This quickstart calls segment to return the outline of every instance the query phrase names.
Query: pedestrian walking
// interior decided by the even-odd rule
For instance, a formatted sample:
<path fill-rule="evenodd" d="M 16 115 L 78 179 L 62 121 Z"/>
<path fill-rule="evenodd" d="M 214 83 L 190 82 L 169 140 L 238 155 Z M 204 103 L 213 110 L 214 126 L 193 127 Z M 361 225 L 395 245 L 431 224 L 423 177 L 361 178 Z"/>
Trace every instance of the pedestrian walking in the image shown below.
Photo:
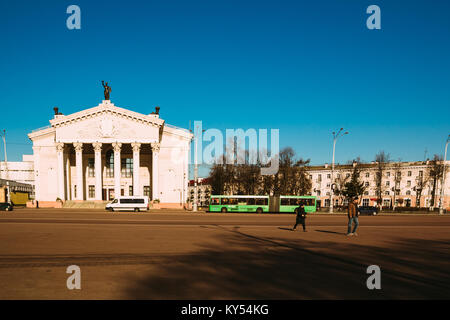
<path fill-rule="evenodd" d="M 356 231 L 359 225 L 358 217 L 359 213 L 357 205 L 357 198 L 354 199 L 349 203 L 348 208 L 348 225 L 347 236 L 357 236 L 357 235 Z M 353 222 L 354 224 L 353 230 L 352 230 L 352 226 Z"/>
<path fill-rule="evenodd" d="M 306 226 L 305 222 L 306 216 L 306 212 L 304 208 L 304 204 L 302 203 L 301 202 L 298 208 L 296 208 L 296 214 L 297 212 L 296 218 L 296 222 L 292 230 L 295 231 L 298 224 L 302 224 L 303 228 L 303 231 L 306 232 Z"/>

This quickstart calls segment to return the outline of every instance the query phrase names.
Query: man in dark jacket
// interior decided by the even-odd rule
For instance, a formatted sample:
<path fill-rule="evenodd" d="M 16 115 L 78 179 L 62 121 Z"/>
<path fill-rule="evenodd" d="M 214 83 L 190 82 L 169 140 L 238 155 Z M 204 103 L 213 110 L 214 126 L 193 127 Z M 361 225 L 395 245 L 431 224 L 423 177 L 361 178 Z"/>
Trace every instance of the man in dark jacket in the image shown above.
<path fill-rule="evenodd" d="M 359 225 L 358 216 L 359 214 L 357 204 L 357 199 L 355 199 L 349 203 L 348 208 L 348 219 L 349 219 L 348 223 L 348 227 L 347 236 L 350 236 L 357 235 L 356 230 Z M 351 230 L 353 222 L 354 222 L 354 226 L 353 231 Z"/>
<path fill-rule="evenodd" d="M 295 209 L 297 214 L 296 217 L 296 222 L 292 230 L 295 231 L 298 224 L 302 224 L 303 228 L 303 231 L 306 232 L 306 226 L 305 224 L 306 214 L 303 203 L 300 203 L 299 207 Z"/>

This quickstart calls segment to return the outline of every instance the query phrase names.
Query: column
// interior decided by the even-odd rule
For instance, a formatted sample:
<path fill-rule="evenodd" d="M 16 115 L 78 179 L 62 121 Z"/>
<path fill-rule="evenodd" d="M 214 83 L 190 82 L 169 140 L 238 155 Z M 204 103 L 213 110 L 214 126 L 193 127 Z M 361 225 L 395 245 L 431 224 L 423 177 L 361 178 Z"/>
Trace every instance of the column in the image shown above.
<path fill-rule="evenodd" d="M 139 176 L 140 174 L 140 150 L 141 144 L 136 142 L 131 144 L 133 151 L 133 195 L 138 196 L 142 195 L 142 191 L 141 189 Z"/>
<path fill-rule="evenodd" d="M 66 157 L 65 162 L 66 168 L 65 173 L 66 171 L 66 200 L 72 200 L 71 193 L 71 187 L 70 178 L 71 174 L 70 165 L 70 154 L 68 153 L 66 153 Z"/>
<path fill-rule="evenodd" d="M 97 143 L 93 143 L 93 145 L 95 156 L 95 200 L 97 200 L 101 201 L 102 199 L 102 164 L 101 155 L 102 143 L 101 143 L 95 142 Z"/>
<path fill-rule="evenodd" d="M 57 197 L 62 200 L 65 200 L 65 191 L 64 170 L 64 143 L 56 143 L 57 157 L 57 177 L 58 181 L 57 186 Z"/>
<path fill-rule="evenodd" d="M 121 178 L 121 149 L 122 143 L 116 142 L 114 143 L 112 143 L 112 144 L 114 151 L 114 181 L 115 185 L 114 192 L 114 197 L 117 198 L 121 196 L 121 188 L 120 184 Z"/>
<path fill-rule="evenodd" d="M 159 199 L 158 172 L 159 174 L 158 164 L 159 160 L 158 159 L 160 148 L 160 143 L 151 143 L 152 153 L 152 200 Z"/>
<path fill-rule="evenodd" d="M 76 174 L 77 178 L 76 183 L 76 200 L 84 200 L 83 170 L 83 166 L 82 155 L 83 144 L 78 142 L 73 144 L 75 149 L 76 155 Z"/>

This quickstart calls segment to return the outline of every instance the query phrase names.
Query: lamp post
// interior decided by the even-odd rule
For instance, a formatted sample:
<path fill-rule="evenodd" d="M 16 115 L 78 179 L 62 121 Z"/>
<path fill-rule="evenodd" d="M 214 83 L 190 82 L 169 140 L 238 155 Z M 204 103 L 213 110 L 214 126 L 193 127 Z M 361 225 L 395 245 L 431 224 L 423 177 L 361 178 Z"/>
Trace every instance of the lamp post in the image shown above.
<path fill-rule="evenodd" d="M 4 166 L 5 176 L 5 180 L 9 180 L 8 168 L 7 161 L 7 157 L 6 138 L 6 131 L 4 128 L 3 132 L 0 132 L 0 136 L 1 135 L 3 139 L 4 149 L 5 164 Z M 7 186 L 7 202 L 10 202 L 10 188 L 9 181 L 6 182 Z"/>
<path fill-rule="evenodd" d="M 194 167 L 194 198 L 193 211 L 198 211 L 198 162 L 197 158 L 198 146 L 198 140 L 199 126 L 198 124 L 195 128 L 194 139 Z M 202 134 L 205 130 L 201 129 L 200 131 L 200 135 L 203 135 Z"/>
<path fill-rule="evenodd" d="M 343 128 L 339 128 L 341 129 L 336 133 L 337 132 L 332 132 L 333 136 L 333 147 L 332 162 L 331 179 L 331 183 L 330 202 L 330 206 L 329 213 L 333 213 L 333 208 L 334 204 L 333 204 L 334 184 L 334 173 L 335 153 L 335 148 L 338 137 L 348 134 L 348 132 L 344 132 L 343 134 Z"/>
<path fill-rule="evenodd" d="M 445 197 L 444 191 L 445 187 L 446 169 L 446 164 L 447 150 L 448 144 L 450 141 L 450 134 L 449 134 L 445 145 L 445 149 L 443 163 L 443 169 L 441 186 L 440 203 L 439 214 L 443 215 L 443 209 L 444 195 Z"/>

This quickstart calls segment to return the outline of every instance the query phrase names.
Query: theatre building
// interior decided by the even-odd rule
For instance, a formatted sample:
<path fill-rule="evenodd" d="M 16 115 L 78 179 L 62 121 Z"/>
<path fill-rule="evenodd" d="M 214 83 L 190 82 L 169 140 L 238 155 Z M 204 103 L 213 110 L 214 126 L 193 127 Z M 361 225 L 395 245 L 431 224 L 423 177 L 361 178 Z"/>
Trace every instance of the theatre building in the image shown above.
<path fill-rule="evenodd" d="M 189 150 L 192 135 L 188 130 L 168 125 L 159 116 L 159 108 L 149 114 L 141 114 L 116 106 L 109 100 L 104 100 L 97 106 L 68 115 L 63 115 L 55 108 L 55 114 L 48 127 L 35 130 L 28 135 L 33 144 L 35 199 L 39 202 L 39 206 L 59 206 L 62 202 L 103 201 L 111 200 L 118 195 L 138 195 L 147 196 L 162 207 L 183 207 L 187 199 Z"/>

